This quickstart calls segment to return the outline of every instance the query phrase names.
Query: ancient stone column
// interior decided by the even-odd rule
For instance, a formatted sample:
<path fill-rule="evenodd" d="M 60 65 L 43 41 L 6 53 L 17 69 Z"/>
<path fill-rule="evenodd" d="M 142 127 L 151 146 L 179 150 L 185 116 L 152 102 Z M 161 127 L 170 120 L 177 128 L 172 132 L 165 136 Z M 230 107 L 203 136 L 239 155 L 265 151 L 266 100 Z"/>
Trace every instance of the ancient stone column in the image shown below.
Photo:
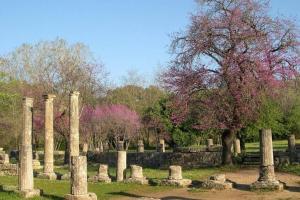
<path fill-rule="evenodd" d="M 143 153 L 144 151 L 144 145 L 143 140 L 138 140 L 138 153 Z"/>
<path fill-rule="evenodd" d="M 159 152 L 165 152 L 165 140 L 164 139 L 160 139 L 159 141 L 159 145 L 158 146 Z"/>
<path fill-rule="evenodd" d="M 296 141 L 295 136 L 296 135 L 292 134 L 288 137 L 288 149 L 290 157 L 290 162 L 292 162 L 290 163 L 295 162 L 297 154 L 296 156 Z"/>
<path fill-rule="evenodd" d="M 288 137 L 288 145 L 289 151 L 295 151 L 296 141 L 295 136 L 296 135 L 292 134 Z"/>
<path fill-rule="evenodd" d="M 207 147 L 209 147 L 213 146 L 213 139 L 207 139 Z"/>
<path fill-rule="evenodd" d="M 182 179 L 182 170 L 181 166 L 171 165 L 169 168 L 169 175 L 168 179 L 173 179 L 178 180 Z"/>
<path fill-rule="evenodd" d="M 132 182 L 142 184 L 148 184 L 148 180 L 143 175 L 143 168 L 140 166 L 136 165 L 132 165 L 130 166 L 131 168 L 131 175 L 129 179 L 125 181 L 130 182 Z"/>
<path fill-rule="evenodd" d="M 66 195 L 64 199 L 71 200 L 79 199 L 82 200 L 96 200 L 97 198 L 96 194 L 92 193 L 88 193 L 87 182 L 87 160 L 86 156 L 72 156 L 71 159 L 71 194 Z"/>
<path fill-rule="evenodd" d="M 117 154 L 117 172 L 116 176 L 117 178 L 117 182 L 123 181 L 124 177 L 125 173 L 124 175 L 127 166 L 126 162 L 127 158 L 126 151 L 118 151 Z"/>
<path fill-rule="evenodd" d="M 33 100 L 32 98 L 24 97 L 23 100 L 23 129 L 21 137 L 20 153 L 19 160 L 19 186 L 18 191 L 23 197 L 28 198 L 41 195 L 40 194 L 40 190 L 38 190 L 34 189 L 33 173 L 32 158 L 32 128 L 33 106 Z"/>
<path fill-rule="evenodd" d="M 117 150 L 119 151 L 123 151 L 124 149 L 124 141 L 118 141 L 117 144 Z"/>
<path fill-rule="evenodd" d="M 169 175 L 167 179 L 163 179 L 161 183 L 162 185 L 166 185 L 179 186 L 184 187 L 190 185 L 192 182 L 192 180 L 188 179 L 183 179 L 182 174 L 182 170 L 181 166 L 176 165 L 172 165 L 170 166 L 169 167 Z"/>
<path fill-rule="evenodd" d="M 240 141 L 237 137 L 234 141 L 234 151 L 235 155 L 237 155 L 241 153 L 241 150 Z"/>
<path fill-rule="evenodd" d="M 252 190 L 253 189 L 263 189 L 278 190 L 282 190 L 283 188 L 283 184 L 279 183 L 280 182 L 276 180 L 274 169 L 273 149 L 272 142 L 272 134 L 271 129 L 262 129 L 260 132 L 260 155 L 261 159 L 260 164 L 260 171 L 258 181 L 254 183 L 250 186 Z"/>
<path fill-rule="evenodd" d="M 45 106 L 45 136 L 44 157 L 44 172 L 39 174 L 38 177 L 47 179 L 54 180 L 58 177 L 56 175 L 54 172 L 54 146 L 53 125 L 53 101 L 56 96 L 52 94 L 45 94 L 47 95 L 43 95 Z"/>
<path fill-rule="evenodd" d="M 83 155 L 87 155 L 88 149 L 88 143 L 83 143 L 83 147 L 82 151 Z"/>
<path fill-rule="evenodd" d="M 69 126 L 70 133 L 69 138 L 70 136 L 69 143 L 69 153 L 70 158 L 73 156 L 79 156 L 79 103 L 78 101 L 79 93 L 78 91 L 74 91 L 70 93 L 69 104 Z"/>

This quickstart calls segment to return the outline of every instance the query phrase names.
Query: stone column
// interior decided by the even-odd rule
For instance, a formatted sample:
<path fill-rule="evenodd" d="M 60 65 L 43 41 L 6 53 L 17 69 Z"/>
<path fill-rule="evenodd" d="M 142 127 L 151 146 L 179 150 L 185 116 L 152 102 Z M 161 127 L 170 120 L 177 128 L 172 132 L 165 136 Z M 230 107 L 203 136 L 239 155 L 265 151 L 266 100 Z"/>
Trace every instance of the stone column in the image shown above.
<path fill-rule="evenodd" d="M 292 162 L 290 163 L 295 162 L 297 154 L 296 156 L 296 141 L 295 136 L 296 135 L 292 134 L 288 137 L 288 149 L 290 157 L 290 162 Z"/>
<path fill-rule="evenodd" d="M 53 101 L 56 96 L 52 94 L 45 94 L 47 95 L 43 95 L 45 104 L 45 136 L 44 157 L 44 172 L 38 175 L 39 178 L 43 178 L 47 179 L 54 180 L 57 178 L 56 174 L 54 172 L 54 146 L 53 125 Z"/>
<path fill-rule="evenodd" d="M 159 141 L 159 145 L 158 146 L 159 152 L 165 152 L 165 140 L 164 139 L 160 139 Z"/>
<path fill-rule="evenodd" d="M 124 141 L 118 141 L 117 144 L 117 151 L 123 151 L 124 149 Z"/>
<path fill-rule="evenodd" d="M 72 156 L 79 156 L 79 103 L 78 101 L 79 93 L 78 91 L 74 91 L 70 93 L 69 104 L 69 128 L 70 132 L 69 137 L 69 152 L 70 160 Z"/>
<path fill-rule="evenodd" d="M 237 137 L 234 141 L 234 151 L 235 155 L 239 155 L 241 152 L 240 141 Z"/>
<path fill-rule="evenodd" d="M 28 198 L 41 195 L 40 194 L 40 190 L 38 190 L 34 189 L 33 173 L 33 169 L 32 162 L 33 161 L 32 154 L 32 128 L 33 106 L 33 100 L 32 98 L 24 97 L 23 100 L 23 129 L 21 137 L 20 153 L 19 160 L 19 186 L 18 191 L 23 197 Z"/>
<path fill-rule="evenodd" d="M 208 148 L 212 146 L 213 146 L 213 139 L 207 139 L 207 146 Z"/>
<path fill-rule="evenodd" d="M 192 180 L 188 179 L 183 179 L 182 174 L 182 170 L 181 166 L 176 165 L 173 165 L 169 166 L 169 175 L 167 179 L 162 180 L 161 184 L 164 185 L 180 186 L 183 187 L 190 185 L 192 182 Z"/>
<path fill-rule="evenodd" d="M 143 140 L 138 140 L 138 153 L 143 153 L 144 151 L 144 147 Z"/>
<path fill-rule="evenodd" d="M 127 157 L 126 153 L 128 152 L 124 151 L 118 151 L 117 154 L 117 172 L 116 176 L 117 178 L 117 182 L 123 181 L 124 177 L 125 173 L 124 175 L 127 166 L 126 162 L 127 158 L 125 157 Z"/>
<path fill-rule="evenodd" d="M 82 151 L 83 155 L 87 155 L 88 149 L 88 143 L 83 143 L 83 147 Z"/>
<path fill-rule="evenodd" d="M 71 194 L 66 195 L 64 199 L 71 200 L 79 199 L 82 200 L 96 200 L 97 198 L 96 194 L 92 193 L 88 193 L 87 182 L 87 160 L 86 156 L 72 156 L 71 159 Z"/>
<path fill-rule="evenodd" d="M 148 184 L 148 180 L 143 175 L 143 168 L 140 166 L 136 165 L 132 165 L 130 166 L 131 168 L 131 175 L 129 179 L 125 181 L 130 182 L 132 182 L 142 184 Z"/>
<path fill-rule="evenodd" d="M 168 179 L 170 179 L 181 180 L 182 178 L 182 170 L 181 166 L 171 165 L 169 168 L 169 175 Z"/>
<path fill-rule="evenodd" d="M 272 134 L 271 129 L 262 129 L 260 132 L 260 155 L 261 159 L 260 164 L 260 171 L 258 181 L 254 183 L 249 187 L 254 190 L 257 189 L 281 190 L 283 189 L 283 184 L 276 180 L 274 169 L 273 149 L 272 142 Z"/>

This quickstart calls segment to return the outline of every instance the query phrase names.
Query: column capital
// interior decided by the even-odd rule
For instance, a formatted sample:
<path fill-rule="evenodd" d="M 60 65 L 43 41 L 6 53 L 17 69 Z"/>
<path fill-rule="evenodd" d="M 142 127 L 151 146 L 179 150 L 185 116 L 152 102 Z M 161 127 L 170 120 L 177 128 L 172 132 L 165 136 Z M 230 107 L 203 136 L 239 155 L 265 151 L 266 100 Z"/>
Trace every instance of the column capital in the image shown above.
<path fill-rule="evenodd" d="M 72 96 L 79 96 L 80 92 L 78 91 L 71 91 L 69 95 Z"/>
<path fill-rule="evenodd" d="M 33 101 L 34 99 L 30 97 L 23 97 L 22 99 L 24 103 L 30 106 L 33 106 Z"/>
<path fill-rule="evenodd" d="M 44 94 L 42 95 L 45 101 L 46 100 L 53 100 L 56 96 L 57 95 L 51 94 Z"/>

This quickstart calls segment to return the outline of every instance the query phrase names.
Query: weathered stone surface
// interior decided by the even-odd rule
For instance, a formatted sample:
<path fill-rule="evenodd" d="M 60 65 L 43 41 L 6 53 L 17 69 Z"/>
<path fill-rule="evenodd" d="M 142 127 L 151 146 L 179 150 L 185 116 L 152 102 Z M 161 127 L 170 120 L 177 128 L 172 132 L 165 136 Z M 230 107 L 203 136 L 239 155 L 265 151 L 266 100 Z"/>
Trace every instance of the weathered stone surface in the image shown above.
<path fill-rule="evenodd" d="M 89 194 L 81 195 L 73 195 L 69 194 L 65 195 L 65 199 L 68 200 L 97 200 L 97 197 L 95 193 L 87 193 Z"/>
<path fill-rule="evenodd" d="M 288 146 L 289 158 L 291 163 L 295 162 L 297 160 L 296 145 L 296 141 L 295 136 L 296 135 L 292 134 L 288 137 Z"/>
<path fill-rule="evenodd" d="M 142 184 L 148 184 L 148 180 L 143 175 L 143 170 L 141 166 L 133 165 L 129 166 L 131 167 L 131 174 L 130 178 L 125 181 L 130 182 Z"/>
<path fill-rule="evenodd" d="M 70 93 L 69 102 L 69 107 L 70 105 L 69 112 L 69 126 L 70 132 L 69 136 L 70 138 L 69 147 L 69 151 L 70 161 L 71 163 L 71 157 L 74 156 L 79 156 L 79 104 L 78 100 L 79 96 L 79 92 L 78 91 L 74 91 Z"/>
<path fill-rule="evenodd" d="M 165 151 L 165 140 L 163 139 L 159 139 L 158 150 L 158 152 L 160 152 L 164 153 Z"/>
<path fill-rule="evenodd" d="M 20 153 L 19 162 L 20 163 L 19 170 L 19 185 L 18 192 L 25 198 L 29 198 L 40 195 L 40 190 L 38 190 L 34 189 L 33 175 L 33 171 L 32 150 L 32 124 L 33 100 L 34 99 L 25 97 L 24 99 L 23 97 L 23 131 L 21 137 Z"/>
<path fill-rule="evenodd" d="M 260 171 L 258 181 L 257 181 L 249 186 L 253 190 L 282 190 L 283 188 L 283 184 L 276 180 L 274 169 L 273 151 L 272 142 L 272 134 L 271 129 L 264 129 L 260 131 L 260 155 L 261 159 L 260 164 Z"/>
<path fill-rule="evenodd" d="M 50 94 L 46 94 L 48 95 L 43 95 L 44 99 L 45 107 L 45 145 L 44 150 L 45 148 L 44 157 L 44 171 L 37 177 L 42 178 L 54 180 L 56 179 L 56 175 L 54 172 L 54 147 L 53 126 L 53 103 L 55 96 L 56 95 Z"/>
<path fill-rule="evenodd" d="M 98 174 L 95 176 L 90 178 L 89 181 L 99 182 L 110 183 L 111 183 L 111 179 L 108 174 L 108 165 L 102 164 L 100 164 L 99 167 Z"/>
<path fill-rule="evenodd" d="M 7 154 L 0 154 L 0 164 L 9 164 L 9 155 Z"/>
<path fill-rule="evenodd" d="M 88 150 L 88 143 L 83 143 L 82 151 L 83 155 L 85 155 L 86 157 Z"/>
<path fill-rule="evenodd" d="M 118 151 L 117 154 L 117 175 L 116 173 L 117 182 L 123 181 L 124 179 L 124 173 L 127 167 L 127 160 L 126 156 L 127 157 L 126 153 L 128 152 L 125 151 Z"/>
<path fill-rule="evenodd" d="M 96 200 L 97 198 L 96 194 L 92 193 L 88 193 L 87 184 L 87 161 L 86 156 L 72 156 L 71 159 L 71 194 L 66 195 L 64 199 L 71 200 Z"/>
<path fill-rule="evenodd" d="M 232 187 L 232 183 L 227 181 L 226 180 L 225 174 L 217 174 L 209 177 L 206 181 L 202 182 L 201 187 L 205 188 L 206 189 L 216 189 L 216 190 L 231 189 Z"/>
<path fill-rule="evenodd" d="M 192 180 L 188 179 L 183 179 L 182 176 L 182 171 L 181 166 L 174 166 L 174 165 L 169 167 L 169 174 L 168 179 L 163 179 L 160 184 L 162 185 L 166 185 L 177 186 L 184 187 L 189 186 L 192 182 Z"/>
<path fill-rule="evenodd" d="M 12 176 L 17 176 L 18 174 L 18 168 L 17 164 L 0 164 L 0 176 L 7 176 L 5 175 Z"/>
<path fill-rule="evenodd" d="M 144 151 L 144 145 L 143 140 L 138 140 L 138 146 L 137 144 L 138 148 L 137 152 L 139 153 L 143 153 Z"/>
<path fill-rule="evenodd" d="M 237 138 L 234 140 L 234 151 L 235 155 L 239 155 L 241 152 L 240 140 Z"/>
<path fill-rule="evenodd" d="M 169 167 L 169 175 L 168 179 L 172 180 L 173 179 L 178 180 L 182 179 L 182 170 L 181 166 L 177 166 L 173 165 Z"/>
<path fill-rule="evenodd" d="M 207 147 L 209 147 L 209 148 L 214 145 L 213 143 L 213 139 L 207 139 Z"/>

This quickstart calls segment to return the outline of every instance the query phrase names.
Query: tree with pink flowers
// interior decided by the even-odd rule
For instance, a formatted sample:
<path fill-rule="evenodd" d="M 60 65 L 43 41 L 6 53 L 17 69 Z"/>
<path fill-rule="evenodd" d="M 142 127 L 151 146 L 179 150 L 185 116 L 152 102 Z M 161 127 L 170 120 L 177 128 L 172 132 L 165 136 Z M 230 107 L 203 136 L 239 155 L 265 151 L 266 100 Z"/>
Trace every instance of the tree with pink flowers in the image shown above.
<path fill-rule="evenodd" d="M 200 0 L 199 12 L 191 17 L 191 24 L 185 32 L 176 34 L 172 44 L 172 49 L 175 56 L 173 61 L 162 77 L 165 87 L 174 94 L 173 105 L 174 109 L 173 120 L 178 123 L 184 121 L 187 114 L 191 114 L 198 119 L 194 127 L 200 130 L 215 129 L 222 130 L 223 158 L 223 164 L 232 164 L 231 146 L 235 135 L 244 127 L 252 121 L 257 119 L 262 95 L 273 95 L 277 87 L 284 86 L 285 80 L 294 78 L 298 75 L 299 59 L 299 45 L 297 29 L 292 21 L 281 18 L 273 18 L 268 15 L 268 1 L 256 0 Z"/>

